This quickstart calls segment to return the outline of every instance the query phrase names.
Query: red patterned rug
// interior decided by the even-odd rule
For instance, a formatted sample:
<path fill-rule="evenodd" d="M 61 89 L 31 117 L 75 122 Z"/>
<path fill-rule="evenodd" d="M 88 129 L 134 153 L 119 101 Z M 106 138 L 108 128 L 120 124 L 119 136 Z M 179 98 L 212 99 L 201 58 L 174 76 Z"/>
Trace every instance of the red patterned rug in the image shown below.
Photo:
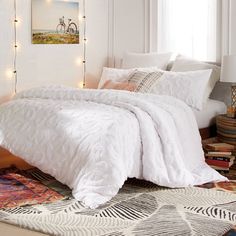
<path fill-rule="evenodd" d="M 209 189 L 213 189 L 221 191 L 230 192 L 236 194 L 236 181 L 231 181 L 227 182 L 223 182 L 213 183 L 209 183 L 199 186 L 200 187 Z"/>
<path fill-rule="evenodd" d="M 28 205 L 31 205 L 45 203 L 51 203 L 65 198 L 63 195 L 46 186 L 40 182 L 29 177 L 26 177 L 20 174 L 14 172 L 18 172 L 15 170 L 13 170 L 13 173 L 10 171 L 6 171 L 2 174 L 0 174 L 0 208 L 10 208 Z"/>

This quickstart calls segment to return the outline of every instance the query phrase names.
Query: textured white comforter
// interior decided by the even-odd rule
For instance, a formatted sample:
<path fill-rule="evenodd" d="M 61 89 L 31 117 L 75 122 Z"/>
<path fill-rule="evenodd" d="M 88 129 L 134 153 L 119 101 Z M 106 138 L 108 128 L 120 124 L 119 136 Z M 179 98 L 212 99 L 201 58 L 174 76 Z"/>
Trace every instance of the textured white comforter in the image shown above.
<path fill-rule="evenodd" d="M 110 200 L 118 191 L 128 177 L 142 178 L 163 186 L 174 187 L 181 187 L 226 179 L 205 164 L 198 128 L 193 114 L 190 108 L 179 100 L 166 96 L 160 96 L 119 91 L 105 90 L 81 90 L 63 87 L 48 87 L 34 89 L 20 93 L 11 101 L 0 107 L 0 145 L 45 172 L 50 174 L 73 189 L 73 196 L 89 207 L 94 208 Z"/>

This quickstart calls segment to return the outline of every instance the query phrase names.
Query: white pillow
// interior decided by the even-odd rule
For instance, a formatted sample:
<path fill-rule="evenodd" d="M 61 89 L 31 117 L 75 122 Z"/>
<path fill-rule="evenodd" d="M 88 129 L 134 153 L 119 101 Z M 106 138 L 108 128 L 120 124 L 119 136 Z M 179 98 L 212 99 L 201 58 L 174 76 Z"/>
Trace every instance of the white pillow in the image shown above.
<path fill-rule="evenodd" d="M 184 72 L 179 72 L 165 71 L 157 69 L 156 67 L 148 68 L 123 69 L 109 68 L 104 67 L 101 79 L 98 86 L 99 90 L 103 86 L 105 82 L 109 80 L 113 82 L 134 82 L 141 87 L 136 91 L 158 94 L 173 96 L 177 98 L 182 100 L 190 106 L 197 109 L 201 110 L 205 101 L 204 93 L 207 88 L 208 83 L 212 70 L 203 70 Z M 137 73 L 140 72 L 144 72 L 153 74 L 153 76 L 149 76 L 148 74 L 143 76 L 143 73 Z M 144 79 L 146 83 L 143 82 Z M 140 78 L 137 77 L 140 75 Z"/>
<path fill-rule="evenodd" d="M 105 83 L 105 82 L 109 80 L 113 82 L 122 82 L 127 81 L 129 77 L 133 72 L 137 70 L 147 72 L 151 72 L 159 70 L 157 67 L 142 68 L 124 69 L 110 68 L 104 67 L 103 70 L 101 78 L 98 85 L 98 89 L 100 89 Z"/>
<path fill-rule="evenodd" d="M 153 53 L 125 53 L 123 59 L 122 64 L 122 68 L 126 69 L 144 67 L 158 67 L 159 69 L 166 70 L 169 62 L 172 55 L 172 53 L 165 53 L 161 54 Z"/>
<path fill-rule="evenodd" d="M 190 106 L 199 110 L 201 110 L 205 101 L 205 96 L 204 96 L 212 71 L 213 70 L 200 70 L 196 71 L 182 72 L 177 72 L 165 71 L 163 74 L 152 87 L 149 92 L 162 95 L 167 95 L 175 97 L 183 101 Z"/>
<path fill-rule="evenodd" d="M 183 56 L 179 55 L 176 59 L 171 69 L 171 71 L 182 72 L 186 71 L 190 71 L 203 70 L 212 69 L 212 72 L 211 77 L 208 83 L 207 88 L 205 92 L 205 99 L 209 98 L 210 95 L 215 86 L 216 82 L 219 81 L 220 77 L 220 67 L 215 65 L 202 62 L 192 59 L 187 58 Z"/>

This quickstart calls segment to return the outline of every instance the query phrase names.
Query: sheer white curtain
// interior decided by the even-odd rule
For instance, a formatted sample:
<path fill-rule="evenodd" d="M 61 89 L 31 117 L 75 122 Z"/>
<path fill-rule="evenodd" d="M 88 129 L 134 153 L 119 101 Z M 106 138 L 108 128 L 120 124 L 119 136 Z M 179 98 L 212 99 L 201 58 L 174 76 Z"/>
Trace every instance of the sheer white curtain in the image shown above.
<path fill-rule="evenodd" d="M 183 54 L 200 60 L 209 61 L 217 61 L 219 57 L 220 49 L 219 47 L 220 43 L 219 31 L 221 26 L 219 17 L 219 0 L 158 0 L 158 52 L 165 52 L 169 51 Z"/>

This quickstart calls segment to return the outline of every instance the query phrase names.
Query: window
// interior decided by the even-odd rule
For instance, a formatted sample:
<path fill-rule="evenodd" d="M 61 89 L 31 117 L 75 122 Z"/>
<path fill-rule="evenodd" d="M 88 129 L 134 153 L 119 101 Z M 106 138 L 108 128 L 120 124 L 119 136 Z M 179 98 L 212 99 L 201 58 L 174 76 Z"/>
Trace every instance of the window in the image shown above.
<path fill-rule="evenodd" d="M 158 52 L 165 52 L 169 51 L 183 54 L 199 60 L 210 61 L 217 61 L 220 56 L 220 38 L 218 35 L 220 31 L 219 16 L 221 15 L 218 13 L 219 7 L 219 0 L 158 0 Z"/>

